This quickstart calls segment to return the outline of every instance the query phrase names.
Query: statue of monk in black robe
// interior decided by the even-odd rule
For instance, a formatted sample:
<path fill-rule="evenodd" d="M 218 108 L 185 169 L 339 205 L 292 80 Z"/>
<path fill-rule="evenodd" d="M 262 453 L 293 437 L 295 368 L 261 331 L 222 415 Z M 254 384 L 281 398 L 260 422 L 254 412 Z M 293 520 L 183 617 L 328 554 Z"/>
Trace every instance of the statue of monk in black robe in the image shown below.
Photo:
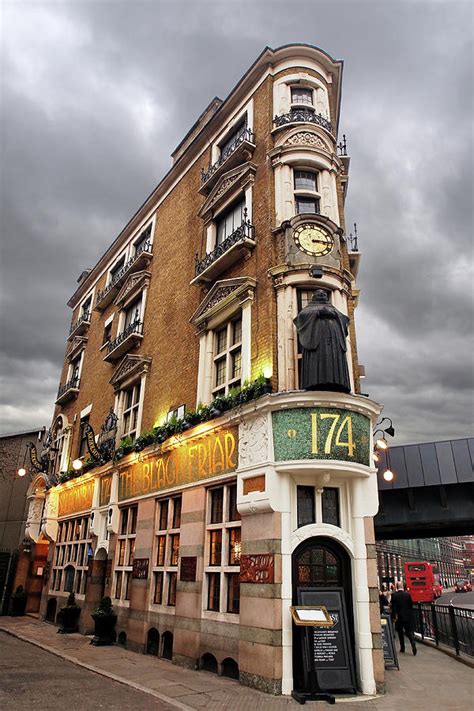
<path fill-rule="evenodd" d="M 350 381 L 346 354 L 347 348 L 346 341 L 349 318 L 328 302 L 328 295 L 323 289 L 317 289 L 309 305 L 302 309 L 294 321 L 297 329 L 302 350 L 302 361 L 301 388 L 308 390 L 324 390 L 346 392 L 350 392 Z"/>

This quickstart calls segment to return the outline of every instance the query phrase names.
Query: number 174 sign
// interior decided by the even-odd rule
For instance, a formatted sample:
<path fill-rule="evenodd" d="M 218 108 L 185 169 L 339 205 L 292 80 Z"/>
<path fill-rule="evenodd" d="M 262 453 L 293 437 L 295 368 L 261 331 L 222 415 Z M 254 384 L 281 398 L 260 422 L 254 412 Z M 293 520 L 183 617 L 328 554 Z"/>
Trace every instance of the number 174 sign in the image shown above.
<path fill-rule="evenodd" d="M 277 411 L 272 414 L 275 461 L 314 459 L 332 459 L 356 462 L 369 466 L 370 419 L 358 412 L 333 408 L 295 408 L 290 410 Z"/>

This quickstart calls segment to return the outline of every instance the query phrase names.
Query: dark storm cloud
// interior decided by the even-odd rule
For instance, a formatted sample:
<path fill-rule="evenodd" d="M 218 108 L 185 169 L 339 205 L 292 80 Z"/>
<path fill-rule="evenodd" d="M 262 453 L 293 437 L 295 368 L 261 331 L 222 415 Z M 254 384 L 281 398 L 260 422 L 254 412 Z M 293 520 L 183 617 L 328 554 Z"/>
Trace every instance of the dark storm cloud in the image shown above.
<path fill-rule="evenodd" d="M 470 2 L 241 2 L 77 2 L 71 3 L 5 3 L 2 88 L 2 312 L 1 345 L 2 429 L 7 432 L 48 422 L 59 376 L 69 318 L 65 304 L 82 269 L 93 265 L 171 164 L 168 156 L 213 96 L 225 97 L 266 44 L 274 47 L 295 41 L 313 43 L 345 61 L 340 132 L 346 132 L 351 156 L 350 182 L 346 211 L 348 225 L 357 220 L 363 257 L 359 279 L 361 298 L 357 316 L 359 357 L 368 370 L 364 388 L 396 422 L 398 443 L 466 435 L 472 424 L 472 196 L 473 192 L 472 113 L 472 10 Z"/>

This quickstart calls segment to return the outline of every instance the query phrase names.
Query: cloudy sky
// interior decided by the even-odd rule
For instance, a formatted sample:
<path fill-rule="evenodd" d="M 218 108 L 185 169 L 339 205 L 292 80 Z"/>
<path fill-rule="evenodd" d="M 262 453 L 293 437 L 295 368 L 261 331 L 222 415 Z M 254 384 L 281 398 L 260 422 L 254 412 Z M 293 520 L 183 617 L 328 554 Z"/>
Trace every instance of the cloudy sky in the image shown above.
<path fill-rule="evenodd" d="M 83 268 L 91 267 L 170 166 L 170 153 L 214 95 L 224 98 L 266 45 L 273 47 L 292 42 L 314 43 L 345 63 L 340 131 L 346 133 L 351 162 L 347 223 L 357 222 L 362 260 L 359 282 L 361 297 L 357 317 L 360 361 L 367 367 L 363 390 L 382 403 L 397 429 L 396 444 L 464 436 L 472 431 L 473 340 L 472 336 L 473 178 L 472 118 L 473 114 L 473 5 L 470 0 L 441 2 L 278 0 L 192 0 L 20 2 L 2 2 L 1 236 L 0 427 L 6 433 L 50 423 L 70 317 L 66 303 Z"/>

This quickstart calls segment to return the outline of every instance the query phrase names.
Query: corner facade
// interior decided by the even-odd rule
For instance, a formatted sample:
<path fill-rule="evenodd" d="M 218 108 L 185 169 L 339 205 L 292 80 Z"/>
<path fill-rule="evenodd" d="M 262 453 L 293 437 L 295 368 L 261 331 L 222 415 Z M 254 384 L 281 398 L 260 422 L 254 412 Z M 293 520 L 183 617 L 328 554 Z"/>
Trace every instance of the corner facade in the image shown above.
<path fill-rule="evenodd" d="M 350 158 L 337 136 L 343 64 L 310 45 L 292 45 L 273 50 L 266 48 L 224 102 L 215 98 L 173 153 L 174 165 L 92 270 L 83 273 L 69 304 L 73 313 L 50 439 L 34 488 L 47 502 L 39 518 L 32 504 L 29 526 L 49 539 L 48 578 L 43 591 L 41 614 L 51 622 L 72 590 L 81 606 L 81 630 L 91 629 L 90 613 L 104 594 L 111 595 L 117 616 L 118 641 L 133 649 L 173 659 L 175 663 L 222 673 L 273 694 L 287 694 L 302 685 L 300 640 L 289 611 L 302 587 L 341 588 L 349 620 L 349 643 L 355 662 L 357 686 L 363 694 L 373 694 L 384 678 L 379 619 L 373 518 L 378 505 L 372 434 L 381 407 L 360 394 L 354 314 L 358 297 L 356 278 L 360 254 L 347 243 L 343 216 Z M 301 352 L 293 320 L 317 288 L 325 290 L 331 303 L 350 319 L 346 348 L 352 393 L 300 390 Z"/>

